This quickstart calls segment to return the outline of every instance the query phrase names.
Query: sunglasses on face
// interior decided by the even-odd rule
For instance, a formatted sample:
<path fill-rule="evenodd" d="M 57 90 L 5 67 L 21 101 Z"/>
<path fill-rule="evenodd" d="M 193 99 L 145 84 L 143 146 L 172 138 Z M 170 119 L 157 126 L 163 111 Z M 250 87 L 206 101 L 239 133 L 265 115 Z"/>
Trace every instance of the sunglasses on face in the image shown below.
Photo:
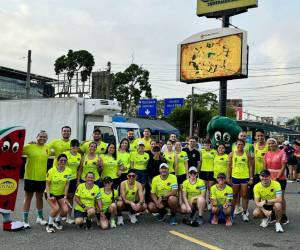
<path fill-rule="evenodd" d="M 223 177 L 217 177 L 217 179 L 226 179 Z"/>
<path fill-rule="evenodd" d="M 191 175 L 197 175 L 197 172 L 190 172 Z"/>
<path fill-rule="evenodd" d="M 133 175 L 127 175 L 129 179 L 130 178 L 135 178 L 137 176 Z"/>

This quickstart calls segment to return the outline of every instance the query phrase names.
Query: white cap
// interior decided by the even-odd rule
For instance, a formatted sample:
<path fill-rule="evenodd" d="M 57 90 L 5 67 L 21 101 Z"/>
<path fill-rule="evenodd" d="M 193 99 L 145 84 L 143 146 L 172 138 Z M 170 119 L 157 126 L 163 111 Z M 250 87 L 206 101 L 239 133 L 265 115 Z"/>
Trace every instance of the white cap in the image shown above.
<path fill-rule="evenodd" d="M 144 142 L 145 141 L 139 141 L 138 143 L 138 147 L 140 145 L 145 145 Z"/>
<path fill-rule="evenodd" d="M 198 169 L 195 167 L 193 166 L 189 168 L 189 172 L 195 171 L 193 172 L 198 172 Z"/>
<path fill-rule="evenodd" d="M 283 145 L 289 145 L 289 140 L 288 142 L 287 140 L 283 142 Z"/>
<path fill-rule="evenodd" d="M 159 169 L 163 168 L 164 167 L 168 169 L 170 167 L 165 163 L 161 163 L 159 167 Z"/>

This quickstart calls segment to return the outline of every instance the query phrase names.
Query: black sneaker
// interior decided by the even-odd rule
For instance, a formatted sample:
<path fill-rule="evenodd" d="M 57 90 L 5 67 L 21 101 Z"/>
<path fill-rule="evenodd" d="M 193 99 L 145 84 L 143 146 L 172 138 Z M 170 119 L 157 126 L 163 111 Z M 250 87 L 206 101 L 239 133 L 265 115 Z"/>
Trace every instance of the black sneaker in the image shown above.
<path fill-rule="evenodd" d="M 281 219 L 281 223 L 282 225 L 286 225 L 289 224 L 289 221 L 286 215 L 284 214 L 283 214 Z"/>
<path fill-rule="evenodd" d="M 86 225 L 87 229 L 90 229 L 92 226 L 92 220 L 91 219 L 87 219 L 86 221 Z"/>
<path fill-rule="evenodd" d="M 157 220 L 160 221 L 164 221 L 167 214 L 167 212 L 168 211 L 164 210 L 160 212 L 159 213 L 157 217 Z"/>

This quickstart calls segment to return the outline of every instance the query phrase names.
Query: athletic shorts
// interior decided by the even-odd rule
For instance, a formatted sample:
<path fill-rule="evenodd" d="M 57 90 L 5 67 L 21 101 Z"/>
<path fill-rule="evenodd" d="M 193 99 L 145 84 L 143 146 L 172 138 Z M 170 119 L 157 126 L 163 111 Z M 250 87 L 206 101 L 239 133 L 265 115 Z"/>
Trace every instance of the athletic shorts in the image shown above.
<path fill-rule="evenodd" d="M 281 188 L 284 192 L 285 191 L 287 184 L 287 180 L 278 180 L 279 184 L 280 182 Z"/>
<path fill-rule="evenodd" d="M 69 188 L 68 193 L 75 193 L 77 188 L 77 179 L 72 179 L 74 180 L 70 180 L 69 184 Z"/>
<path fill-rule="evenodd" d="M 296 157 L 293 157 L 287 161 L 287 165 L 297 165 L 297 161 Z"/>
<path fill-rule="evenodd" d="M 95 181 L 94 180 L 94 184 L 96 184 L 99 188 L 103 187 L 101 180 L 100 179 Z M 80 178 L 80 183 L 85 183 L 85 181 L 81 179 Z"/>
<path fill-rule="evenodd" d="M 74 216 L 75 220 L 77 218 L 82 218 L 87 217 L 87 212 L 84 212 L 74 209 Z"/>
<path fill-rule="evenodd" d="M 221 205 L 219 205 L 218 208 L 219 209 L 218 214 L 218 221 L 219 225 L 221 223 L 225 223 L 225 214 L 223 210 L 223 206 Z M 234 209 L 231 209 L 231 213 L 230 218 L 231 216 L 231 221 L 233 222 Z M 212 211 L 210 214 L 210 223 L 213 217 Z"/>
<path fill-rule="evenodd" d="M 141 170 L 133 169 L 133 170 L 137 177 L 137 181 L 141 183 L 143 186 L 146 182 L 147 178 L 147 174 L 146 170 Z"/>
<path fill-rule="evenodd" d="M 63 199 L 64 198 L 64 194 L 60 195 L 54 195 L 50 193 L 50 197 L 53 197 L 57 200 Z M 44 194 L 46 201 L 48 198 L 47 193 Z"/>
<path fill-rule="evenodd" d="M 264 205 L 263 208 L 269 211 L 273 211 L 274 209 L 273 210 L 273 205 Z"/>
<path fill-rule="evenodd" d="M 178 185 L 182 185 L 182 184 L 186 179 L 186 174 L 182 174 L 184 175 L 180 175 L 176 176 L 177 178 Z"/>
<path fill-rule="evenodd" d="M 199 178 L 206 181 L 212 181 L 216 180 L 214 178 L 214 172 L 212 171 L 200 171 Z"/>
<path fill-rule="evenodd" d="M 249 178 L 236 178 L 232 177 L 232 184 L 238 185 L 241 184 L 248 184 L 249 180 Z"/>
<path fill-rule="evenodd" d="M 45 191 L 46 185 L 46 181 L 39 181 L 24 179 L 24 191 L 31 193 L 36 193 L 34 192 L 43 193 Z"/>

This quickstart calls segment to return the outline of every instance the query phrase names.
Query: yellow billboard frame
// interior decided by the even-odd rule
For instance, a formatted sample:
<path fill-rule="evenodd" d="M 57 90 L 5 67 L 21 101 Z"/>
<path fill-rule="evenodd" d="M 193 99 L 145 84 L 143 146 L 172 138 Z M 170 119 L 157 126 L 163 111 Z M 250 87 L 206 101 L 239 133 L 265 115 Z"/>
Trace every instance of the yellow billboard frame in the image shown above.
<path fill-rule="evenodd" d="M 233 15 L 241 13 L 247 11 L 248 8 L 253 8 L 258 6 L 258 0 L 197 0 L 197 15 L 201 17 L 201 16 L 212 17 L 218 17 L 226 15 Z"/>

